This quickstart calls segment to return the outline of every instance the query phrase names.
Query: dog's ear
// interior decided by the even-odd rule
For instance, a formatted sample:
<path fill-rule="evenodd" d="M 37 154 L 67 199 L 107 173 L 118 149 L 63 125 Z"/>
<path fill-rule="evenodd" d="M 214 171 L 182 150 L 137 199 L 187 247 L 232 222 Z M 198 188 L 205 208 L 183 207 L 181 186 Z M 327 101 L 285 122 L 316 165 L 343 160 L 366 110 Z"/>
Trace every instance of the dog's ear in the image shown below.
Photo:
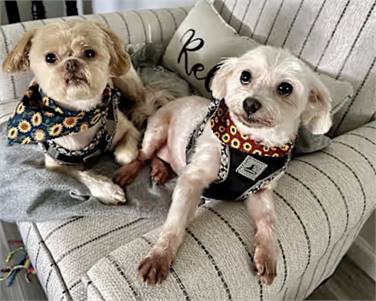
<path fill-rule="evenodd" d="M 26 32 L 19 42 L 16 45 L 7 56 L 4 61 L 2 66 L 4 72 L 11 73 L 23 71 L 28 71 L 30 64 L 29 57 L 29 53 L 32 43 L 32 39 L 36 31 L 35 29 L 30 31 Z"/>
<path fill-rule="evenodd" d="M 215 74 L 210 87 L 212 94 L 213 97 L 217 99 L 221 99 L 225 98 L 227 91 L 226 92 L 227 87 L 226 82 L 229 76 L 232 72 L 234 67 L 237 60 L 237 58 L 230 58 L 224 61 L 223 61 L 221 66 Z"/>
<path fill-rule="evenodd" d="M 122 40 L 113 32 L 107 28 L 103 25 L 98 23 L 98 27 L 103 31 L 106 37 L 106 42 L 109 48 L 110 53 L 111 57 L 110 61 L 111 75 L 115 77 L 119 77 L 125 74 L 129 71 L 131 64 L 131 60 L 129 54 L 125 50 L 124 44 Z"/>
<path fill-rule="evenodd" d="M 319 78 L 317 74 L 311 71 L 310 70 L 311 75 L 310 92 L 308 101 L 307 106 L 305 110 L 302 114 L 302 124 L 315 135 L 324 134 L 328 132 L 332 124 L 331 113 L 330 115 L 331 107 L 331 102 L 332 100 L 329 91 Z"/>

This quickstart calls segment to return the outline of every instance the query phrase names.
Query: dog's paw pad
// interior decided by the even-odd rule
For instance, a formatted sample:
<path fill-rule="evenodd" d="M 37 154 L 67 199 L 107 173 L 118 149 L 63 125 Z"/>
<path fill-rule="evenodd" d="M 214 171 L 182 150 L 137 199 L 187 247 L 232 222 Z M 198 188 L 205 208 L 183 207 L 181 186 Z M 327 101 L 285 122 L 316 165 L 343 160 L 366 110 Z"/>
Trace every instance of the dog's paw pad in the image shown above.
<path fill-rule="evenodd" d="M 153 180 L 156 184 L 163 184 L 170 180 L 173 176 L 173 172 L 170 166 L 166 163 L 161 160 L 157 159 L 152 160 L 151 169 L 151 176 Z"/>
<path fill-rule="evenodd" d="M 270 252 L 269 253 L 268 249 L 261 246 L 256 246 L 254 254 L 254 262 L 257 273 L 261 280 L 264 284 L 270 285 L 273 281 L 276 276 L 276 272 L 277 264 L 275 256 Z"/>
<path fill-rule="evenodd" d="M 156 285 L 163 282 L 167 278 L 169 271 L 171 263 L 171 256 L 166 252 L 152 252 L 142 260 L 138 268 L 138 275 L 141 280 L 149 285 Z"/>
<path fill-rule="evenodd" d="M 143 165 L 139 160 L 136 160 L 119 168 L 116 172 L 114 178 L 115 183 L 116 183 L 122 187 L 126 186 L 134 181 Z"/>

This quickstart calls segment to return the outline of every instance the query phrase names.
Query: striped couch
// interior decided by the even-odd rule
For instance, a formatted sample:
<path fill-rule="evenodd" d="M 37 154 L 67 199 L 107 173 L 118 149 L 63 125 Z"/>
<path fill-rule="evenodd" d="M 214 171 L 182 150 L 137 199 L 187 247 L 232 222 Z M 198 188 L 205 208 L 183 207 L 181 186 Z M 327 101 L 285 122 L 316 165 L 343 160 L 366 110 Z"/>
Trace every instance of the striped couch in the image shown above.
<path fill-rule="evenodd" d="M 43 287 L 51 300 L 273 300 L 304 299 L 324 280 L 331 275 L 376 206 L 376 123 L 374 119 L 376 108 L 375 85 L 375 0 L 312 1 L 296 0 L 262 0 L 258 1 L 228 0 L 214 3 L 218 10 L 229 23 L 242 34 L 251 36 L 262 43 L 287 47 L 321 71 L 351 82 L 356 92 L 352 100 L 336 115 L 331 135 L 336 138 L 326 150 L 294 159 L 275 192 L 275 203 L 278 219 L 276 226 L 279 248 L 278 275 L 272 286 L 263 286 L 252 270 L 251 238 L 252 226 L 242 204 L 215 202 L 199 208 L 197 218 L 186 231 L 186 239 L 165 283 L 155 288 L 142 286 L 136 278 L 137 263 L 157 238 L 158 228 L 164 217 L 157 215 L 151 219 L 131 219 L 125 217 L 103 218 L 77 217 L 69 220 L 38 223 L 24 222 L 17 224 Z M 79 17 L 104 23 L 110 27 L 128 43 L 145 43 L 150 29 L 152 41 L 166 44 L 189 10 L 184 8 L 136 11 Z M 30 74 L 11 76 L 0 73 L 0 120 L 5 121 L 30 80 Z M 57 19 L 22 23 L 0 27 L 0 62 L 25 31 L 49 22 L 66 21 Z"/>

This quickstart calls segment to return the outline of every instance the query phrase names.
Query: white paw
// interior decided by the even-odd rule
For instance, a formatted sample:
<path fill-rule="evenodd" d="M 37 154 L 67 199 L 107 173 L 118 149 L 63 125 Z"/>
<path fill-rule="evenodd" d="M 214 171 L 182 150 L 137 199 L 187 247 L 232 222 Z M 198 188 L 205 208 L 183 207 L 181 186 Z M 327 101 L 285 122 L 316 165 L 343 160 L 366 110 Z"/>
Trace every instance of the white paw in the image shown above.
<path fill-rule="evenodd" d="M 101 202 L 104 204 L 111 205 L 115 205 L 122 204 L 126 203 L 126 199 L 125 194 L 122 188 L 116 184 L 115 184 L 110 180 L 106 178 L 107 179 L 102 179 L 97 182 L 95 186 L 94 184 L 90 189 L 91 194 Z"/>
<path fill-rule="evenodd" d="M 138 154 L 138 148 L 128 147 L 125 148 L 119 147 L 115 150 L 114 155 L 116 160 L 120 165 L 124 165 L 128 164 L 132 162 L 137 158 Z"/>

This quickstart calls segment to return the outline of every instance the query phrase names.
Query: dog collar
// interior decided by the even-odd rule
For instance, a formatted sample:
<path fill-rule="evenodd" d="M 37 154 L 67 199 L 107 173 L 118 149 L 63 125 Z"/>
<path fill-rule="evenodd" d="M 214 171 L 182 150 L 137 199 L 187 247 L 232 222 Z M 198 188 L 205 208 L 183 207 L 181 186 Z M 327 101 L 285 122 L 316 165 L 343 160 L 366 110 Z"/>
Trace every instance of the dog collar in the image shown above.
<path fill-rule="evenodd" d="M 7 131 L 8 141 L 11 145 L 15 143 L 28 144 L 42 143 L 56 138 L 76 133 L 83 132 L 96 125 L 106 116 L 110 105 L 114 97 L 119 92 L 115 89 L 111 89 L 108 84 L 103 92 L 102 100 L 102 104 L 89 111 L 78 111 L 66 109 L 61 107 L 51 98 L 45 95 L 36 82 L 33 82 L 18 105 L 13 115 L 8 122 Z"/>
<path fill-rule="evenodd" d="M 262 144 L 256 141 L 250 137 L 246 135 L 241 134 L 231 118 L 228 107 L 226 105 L 224 100 L 221 100 L 217 109 L 210 119 L 210 124 L 213 132 L 220 141 L 225 144 L 232 148 L 248 154 L 258 155 L 259 156 L 282 157 L 286 156 L 291 151 L 293 147 L 293 143 L 290 142 L 282 146 L 276 147 L 269 147 Z"/>

